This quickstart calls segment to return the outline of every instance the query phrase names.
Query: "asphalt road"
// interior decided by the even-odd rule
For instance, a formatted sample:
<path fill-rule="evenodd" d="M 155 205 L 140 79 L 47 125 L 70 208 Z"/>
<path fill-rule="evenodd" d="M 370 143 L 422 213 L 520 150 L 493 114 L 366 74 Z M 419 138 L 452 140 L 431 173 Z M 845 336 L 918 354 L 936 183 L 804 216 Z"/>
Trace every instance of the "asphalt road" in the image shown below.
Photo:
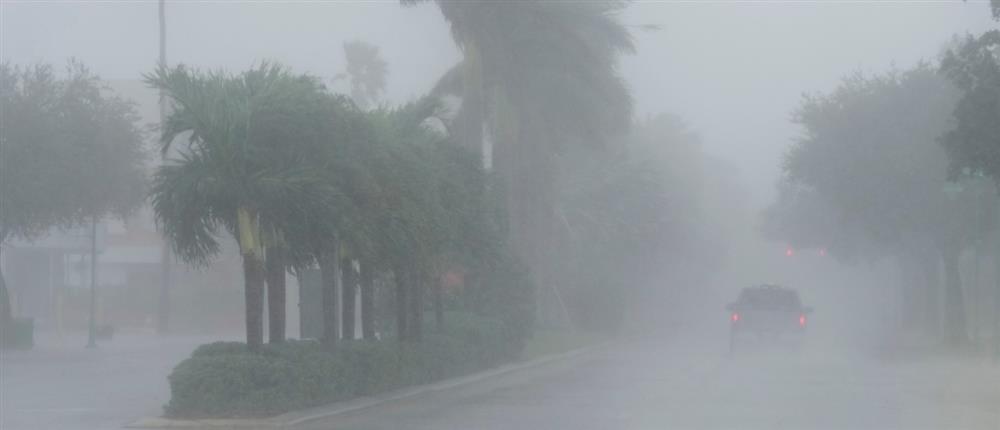
<path fill-rule="evenodd" d="M 312 430 L 483 429 L 523 430 L 530 429 L 876 429 L 1000 429 L 1000 368 L 982 361 L 939 357 L 885 361 L 861 352 L 846 352 L 813 344 L 800 351 L 762 348 L 729 357 L 718 342 L 691 341 L 670 343 L 632 342 L 565 362 L 552 364 L 443 392 L 437 392 L 315 422 L 304 427 Z"/>
<path fill-rule="evenodd" d="M 892 362 L 843 347 L 813 342 L 800 351 L 764 348 L 730 357 L 725 354 L 725 343 L 708 336 L 699 339 L 658 342 L 654 340 L 631 341 L 568 360 L 519 371 L 449 390 L 431 393 L 311 423 L 302 428 L 313 430 L 498 429 L 509 430 L 662 429 L 1000 429 L 1000 367 L 981 360 L 895 356 Z M 116 430 L 138 417 L 158 415 L 169 394 L 165 375 L 198 344 L 211 340 L 207 338 L 121 337 L 94 350 L 83 349 L 84 338 L 71 337 L 58 342 L 44 340 L 34 351 L 4 352 L 0 358 L 0 430 Z"/>
<path fill-rule="evenodd" d="M 112 340 L 100 342 L 97 349 L 85 349 L 86 334 L 76 333 L 60 337 L 44 334 L 37 336 L 35 349 L 25 351 L 0 351 L 0 430 L 118 430 L 127 423 L 142 417 L 162 415 L 162 406 L 170 399 L 166 376 L 178 362 L 187 357 L 197 345 L 215 340 L 211 337 L 189 336 L 158 337 L 153 335 L 119 335 Z"/>

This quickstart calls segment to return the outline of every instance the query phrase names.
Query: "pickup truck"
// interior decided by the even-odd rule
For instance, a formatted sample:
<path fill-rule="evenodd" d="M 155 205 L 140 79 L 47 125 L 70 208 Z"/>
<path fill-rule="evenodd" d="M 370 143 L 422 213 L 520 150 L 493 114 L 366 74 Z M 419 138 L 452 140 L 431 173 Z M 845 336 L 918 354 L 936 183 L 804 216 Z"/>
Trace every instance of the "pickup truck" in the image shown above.
<path fill-rule="evenodd" d="M 729 312 L 730 328 L 730 353 L 740 344 L 748 341 L 761 342 L 778 342 L 787 341 L 797 346 L 803 343 L 809 316 L 814 309 L 802 305 L 799 295 L 795 290 L 775 285 L 759 285 L 742 289 L 737 300 L 726 307 Z"/>

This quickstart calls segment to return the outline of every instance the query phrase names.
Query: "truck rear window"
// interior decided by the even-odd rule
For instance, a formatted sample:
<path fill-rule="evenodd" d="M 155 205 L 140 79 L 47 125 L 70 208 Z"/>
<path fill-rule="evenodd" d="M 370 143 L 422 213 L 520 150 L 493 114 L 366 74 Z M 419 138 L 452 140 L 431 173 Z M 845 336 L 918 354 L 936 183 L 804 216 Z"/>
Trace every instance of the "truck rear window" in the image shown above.
<path fill-rule="evenodd" d="M 744 289 L 741 293 L 739 302 L 750 307 L 769 308 L 797 308 L 802 307 L 797 292 L 786 290 L 753 288 L 755 289 Z"/>

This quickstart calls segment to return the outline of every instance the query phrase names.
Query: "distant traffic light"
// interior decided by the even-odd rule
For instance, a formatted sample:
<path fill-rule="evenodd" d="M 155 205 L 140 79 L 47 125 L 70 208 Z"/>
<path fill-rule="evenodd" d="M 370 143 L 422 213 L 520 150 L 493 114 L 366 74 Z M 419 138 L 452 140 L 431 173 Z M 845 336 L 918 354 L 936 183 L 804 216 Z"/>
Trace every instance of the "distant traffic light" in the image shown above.
<path fill-rule="evenodd" d="M 794 251 L 793 248 L 789 247 L 788 247 L 785 252 L 785 255 L 789 257 L 793 256 L 794 255 Z"/>

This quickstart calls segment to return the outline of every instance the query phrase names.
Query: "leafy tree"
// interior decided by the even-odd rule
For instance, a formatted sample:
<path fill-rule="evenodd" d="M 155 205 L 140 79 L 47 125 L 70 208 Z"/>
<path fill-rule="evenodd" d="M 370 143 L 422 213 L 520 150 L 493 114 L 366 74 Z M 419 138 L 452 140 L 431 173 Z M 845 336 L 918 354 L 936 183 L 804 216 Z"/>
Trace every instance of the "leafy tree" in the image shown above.
<path fill-rule="evenodd" d="M 977 209 L 973 192 L 949 193 L 946 178 L 947 159 L 937 139 L 948 127 L 948 117 L 958 97 L 955 89 L 926 64 L 912 70 L 871 77 L 856 75 L 847 78 L 829 95 L 807 96 L 796 114 L 796 121 L 805 131 L 786 156 L 785 173 L 789 182 L 815 192 L 835 209 L 838 228 L 859 232 L 886 253 L 903 257 L 915 254 L 925 259 L 924 266 L 943 261 L 945 270 L 945 336 L 952 343 L 967 341 L 961 283 L 958 271 L 958 257 L 988 226 L 975 222 Z M 927 291 L 924 300 L 934 308 L 936 291 Z"/>
<path fill-rule="evenodd" d="M 50 65 L 19 67 L 5 63 L 0 66 L 0 109 L 2 116 L 0 143 L 0 248 L 10 239 L 32 240 L 55 227 L 64 227 L 93 222 L 109 213 L 124 217 L 143 201 L 146 178 L 143 164 L 146 156 L 140 131 L 136 124 L 138 117 L 133 104 L 110 94 L 99 78 L 79 62 L 69 61 L 65 77 L 58 77 Z M 11 316 L 9 298 L 3 278 L 0 273 L 0 323 L 5 326 Z"/>
<path fill-rule="evenodd" d="M 795 249 L 819 249 L 844 262 L 850 262 L 873 259 L 884 256 L 885 249 L 871 242 L 866 232 L 861 226 L 848 224 L 840 214 L 840 210 L 821 194 L 814 189 L 799 182 L 786 180 L 779 182 L 777 200 L 763 211 L 760 227 L 762 234 L 769 240 L 784 242 Z"/>
<path fill-rule="evenodd" d="M 941 69 L 961 91 L 962 95 L 954 109 L 955 127 L 944 134 L 941 139 L 950 159 L 950 171 L 954 176 L 964 168 L 971 168 L 1000 181 L 1000 53 L 1000 30 L 993 30 L 976 37 L 968 36 L 957 49 L 948 51 L 942 61 Z"/>
<path fill-rule="evenodd" d="M 204 262 L 219 250 L 218 234 L 223 228 L 236 239 L 243 259 L 246 305 L 247 344 L 254 349 L 263 342 L 262 326 L 265 246 L 280 243 L 296 222 L 310 216 L 319 216 L 336 211 L 336 193 L 323 178 L 323 173 L 304 161 L 312 155 L 303 150 L 326 138 L 327 119 L 331 113 L 329 98 L 316 78 L 294 75 L 279 66 L 266 63 L 238 75 L 221 72 L 204 72 L 180 66 L 174 68 L 160 67 L 145 77 L 150 85 L 163 91 L 173 101 L 173 108 L 163 130 L 162 149 L 166 151 L 186 138 L 177 160 L 158 169 L 152 188 L 153 206 L 158 222 L 180 257 L 190 262 Z"/>

